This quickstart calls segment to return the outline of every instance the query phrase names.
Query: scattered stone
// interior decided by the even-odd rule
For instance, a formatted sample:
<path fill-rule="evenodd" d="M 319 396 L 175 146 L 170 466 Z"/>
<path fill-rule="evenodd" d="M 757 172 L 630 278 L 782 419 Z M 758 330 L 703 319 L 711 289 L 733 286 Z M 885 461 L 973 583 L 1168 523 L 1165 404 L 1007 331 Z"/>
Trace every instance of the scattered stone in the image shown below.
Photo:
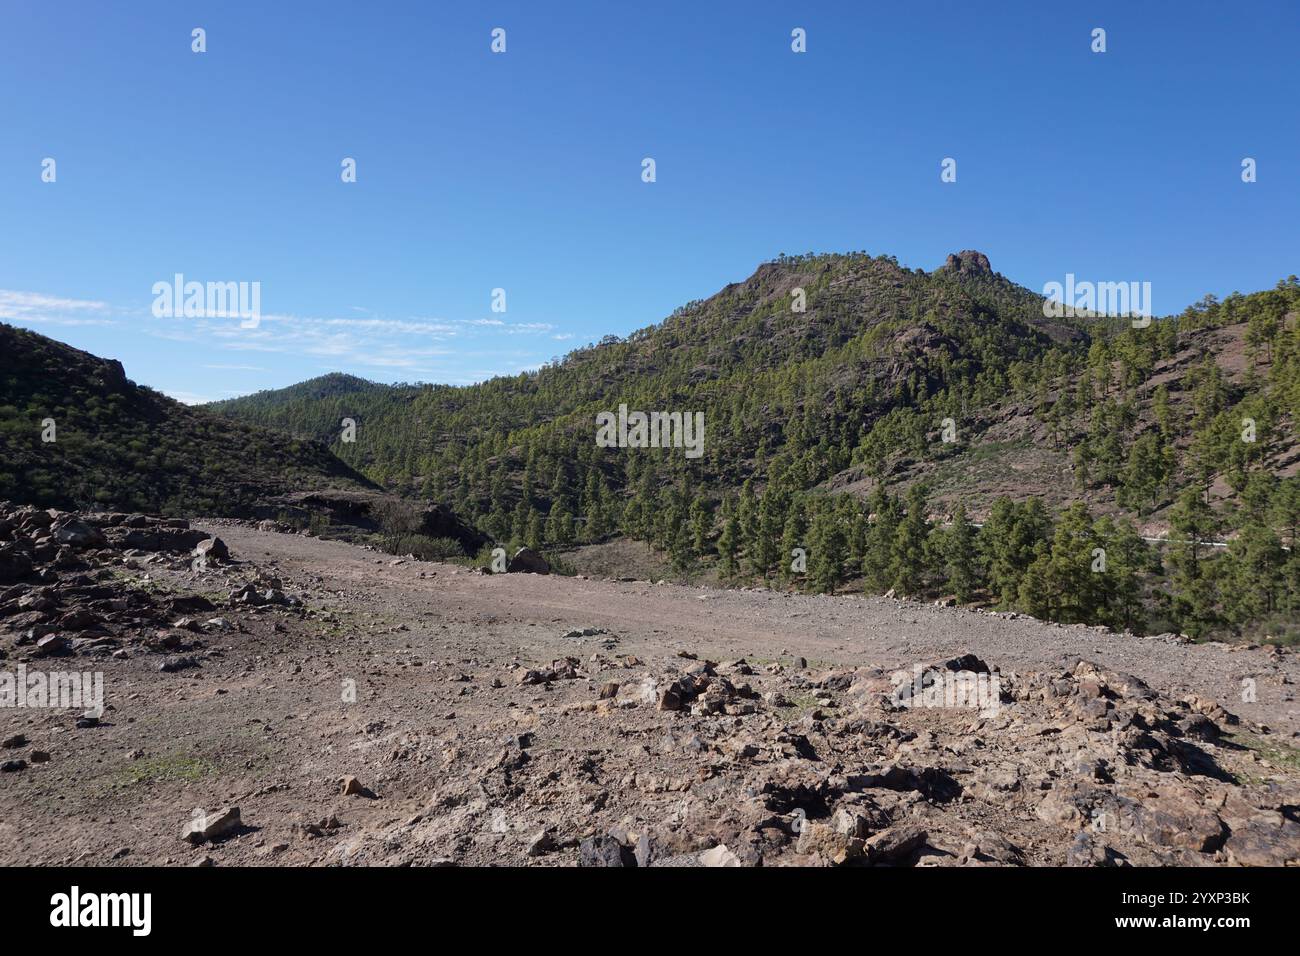
<path fill-rule="evenodd" d="M 570 639 L 576 639 L 588 637 L 604 635 L 608 633 L 606 630 L 598 628 L 588 627 L 579 629 L 571 629 L 563 634 L 561 638 Z"/>
<path fill-rule="evenodd" d="M 576 679 L 579 675 L 577 668 L 581 662 L 576 658 L 570 657 L 553 661 L 549 667 L 544 669 L 536 669 L 522 668 L 516 672 L 516 680 L 519 685 L 527 685 L 548 684 L 558 680 L 567 679 Z"/>
<path fill-rule="evenodd" d="M 340 829 L 342 825 L 335 814 L 316 821 L 301 822 L 294 824 L 293 829 L 309 837 L 323 837 L 336 830 Z"/>
<path fill-rule="evenodd" d="M 50 635 L 39 639 L 36 643 L 36 650 L 39 655 L 48 657 L 69 655 L 72 649 L 71 643 L 67 638 L 57 635 Z"/>
<path fill-rule="evenodd" d="M 631 867 L 636 865 L 635 853 L 612 836 L 600 835 L 583 839 L 579 844 L 579 867 Z"/>
<path fill-rule="evenodd" d="M 929 834 L 923 829 L 910 825 L 900 825 L 873 836 L 866 840 L 864 849 L 870 863 L 896 863 L 905 860 L 908 856 L 926 845 Z"/>
<path fill-rule="evenodd" d="M 740 859 L 724 844 L 720 844 L 698 855 L 700 864 L 706 867 L 739 867 L 743 865 Z"/>
<path fill-rule="evenodd" d="M 356 778 L 352 776 L 346 776 L 341 779 L 341 793 L 345 796 L 358 796 L 369 799 L 377 799 L 377 795 L 371 790 L 365 786 Z"/>
<path fill-rule="evenodd" d="M 55 543 L 78 549 L 100 547 L 106 544 L 106 539 L 100 530 L 82 521 L 75 519 L 70 519 L 56 525 L 52 530 L 52 536 Z"/>
<path fill-rule="evenodd" d="M 546 830 L 542 830 L 531 837 L 527 845 L 526 854 L 530 858 L 542 856 L 554 848 L 554 842 L 551 833 Z"/>
<path fill-rule="evenodd" d="M 215 815 L 202 815 L 191 821 L 182 833 L 182 839 L 196 845 L 211 841 L 218 841 L 233 834 L 242 827 L 239 807 L 231 807 Z"/>

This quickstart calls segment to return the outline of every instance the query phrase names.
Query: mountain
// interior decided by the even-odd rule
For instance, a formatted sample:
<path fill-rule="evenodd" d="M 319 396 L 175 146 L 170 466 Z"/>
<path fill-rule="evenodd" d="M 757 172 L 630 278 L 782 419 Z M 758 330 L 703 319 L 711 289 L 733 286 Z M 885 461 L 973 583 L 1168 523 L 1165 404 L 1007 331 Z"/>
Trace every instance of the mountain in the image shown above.
<path fill-rule="evenodd" d="M 120 362 L 99 358 L 30 331 L 0 324 L 0 499 L 37 505 L 183 514 L 252 514 L 270 497 L 313 488 L 368 489 L 374 485 L 334 456 L 324 445 L 191 408 L 128 380 Z"/>
<path fill-rule="evenodd" d="M 385 386 L 346 373 L 329 373 L 288 387 L 260 394 L 273 395 L 276 403 L 285 403 L 297 401 L 318 402 L 378 390 L 385 390 Z"/>
<path fill-rule="evenodd" d="M 969 401 L 991 402 L 1003 391 L 1005 369 L 1054 349 L 1081 349 L 1088 340 L 1081 328 L 1043 319 L 1041 297 L 993 272 L 982 254 L 964 251 L 932 274 L 900 267 L 894 259 L 860 254 L 786 257 L 762 266 L 746 282 L 729 285 L 706 301 L 688 303 L 659 325 L 573 352 L 558 365 L 465 388 L 442 386 L 378 386 L 313 402 L 304 393 L 323 380 L 210 405 L 221 414 L 330 442 L 341 457 L 381 480 L 397 482 L 425 476 L 477 449 L 505 450 L 500 439 L 511 432 L 550 425 L 580 424 L 588 432 L 592 414 L 624 400 L 634 407 L 689 407 L 705 411 L 710 421 L 726 423 L 712 457 L 734 477 L 746 471 L 759 447 L 777 447 L 803 426 L 815 426 L 828 445 L 854 447 L 863 428 L 895 406 L 955 386 Z M 346 416 L 359 422 L 355 444 L 339 442 L 339 422 Z M 792 289 L 803 289 L 807 311 L 792 311 Z M 802 421 L 789 423 L 792 410 Z"/>
<path fill-rule="evenodd" d="M 657 325 L 576 350 L 552 366 L 467 387 L 412 385 L 356 387 L 313 400 L 319 382 L 213 405 L 221 415 L 324 441 L 345 461 L 388 488 L 444 500 L 497 539 L 587 557 L 618 542 L 645 541 L 685 578 L 764 582 L 827 592 L 847 586 L 992 605 L 1064 622 L 1300 641 L 1300 442 L 1300 281 L 1291 275 L 1273 289 L 1202 300 L 1182 313 L 1146 322 L 1084 314 L 1052 318 L 1043 297 L 994 271 L 986 255 L 968 249 L 928 272 L 865 254 L 782 256 L 705 300 L 688 303 Z M 699 458 L 678 449 L 600 447 L 597 415 L 632 410 L 704 414 L 705 437 Z M 340 440 L 342 418 L 357 422 L 354 442 Z"/>

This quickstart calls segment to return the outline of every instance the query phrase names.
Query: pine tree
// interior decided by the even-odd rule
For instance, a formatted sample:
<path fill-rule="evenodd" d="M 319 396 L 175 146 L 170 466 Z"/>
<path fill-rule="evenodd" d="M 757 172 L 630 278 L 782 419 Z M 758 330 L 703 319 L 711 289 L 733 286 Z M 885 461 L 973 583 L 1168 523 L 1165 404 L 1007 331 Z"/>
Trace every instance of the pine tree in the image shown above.
<path fill-rule="evenodd" d="M 813 588 L 824 593 L 832 593 L 843 578 L 843 564 L 846 547 L 846 539 L 844 529 L 832 510 L 824 506 L 818 509 L 813 519 L 809 533 L 809 581 Z"/>
<path fill-rule="evenodd" d="M 786 516 L 782 496 L 773 484 L 769 484 L 762 497 L 757 508 L 756 531 L 754 537 L 747 547 L 747 554 L 754 571 L 766 577 L 779 557 L 780 538 Z"/>
<path fill-rule="evenodd" d="M 1169 398 L 1169 392 L 1166 384 L 1162 383 L 1155 390 L 1153 397 L 1153 411 L 1159 433 L 1166 444 L 1170 441 L 1174 433 L 1173 416 Z"/>
<path fill-rule="evenodd" d="M 1075 448 L 1072 458 L 1072 468 L 1075 474 L 1076 485 L 1079 490 L 1085 490 L 1092 484 L 1093 470 L 1093 454 L 1088 441 L 1084 438 Z"/>
<path fill-rule="evenodd" d="M 1025 612 L 1039 618 L 1067 623 L 1090 623 L 1096 620 L 1104 602 L 1104 590 L 1099 578 L 1106 557 L 1098 552 L 1099 545 L 1085 504 L 1075 503 L 1065 510 L 1058 521 L 1050 547 L 1040 546 L 1035 549 L 1035 558 L 1022 579 L 1017 594 L 1017 604 Z"/>
<path fill-rule="evenodd" d="M 1040 500 L 1035 498 L 1020 505 L 1008 498 L 999 498 L 994 504 L 989 517 L 979 535 L 978 540 L 989 575 L 990 585 L 1001 605 L 1005 607 L 1014 606 L 1017 602 L 1022 579 L 1037 556 L 1038 544 L 1047 544 L 1051 533 L 1051 523 Z"/>
<path fill-rule="evenodd" d="M 967 517 L 964 505 L 959 503 L 954 512 L 951 525 L 943 532 L 940 547 L 947 584 L 960 603 L 969 603 L 982 583 L 979 566 L 979 559 L 976 543 L 976 530 Z"/>
<path fill-rule="evenodd" d="M 1211 629 L 1219 619 L 1217 610 L 1218 598 L 1211 561 L 1205 556 L 1210 547 L 1205 543 L 1217 529 L 1218 523 L 1216 516 L 1197 488 L 1187 488 L 1180 496 L 1170 515 L 1171 530 L 1176 537 L 1170 551 L 1172 598 L 1171 609 L 1182 630 L 1194 637 L 1200 637 Z"/>
<path fill-rule="evenodd" d="M 1148 432 L 1133 443 L 1128 460 L 1121 477 L 1121 485 L 1117 498 L 1122 507 L 1133 509 L 1140 516 L 1144 511 L 1159 504 L 1163 497 L 1169 474 L 1170 463 L 1156 435 Z"/>
<path fill-rule="evenodd" d="M 845 572 L 849 575 L 858 574 L 861 568 L 867 551 L 870 526 L 867 520 L 867 515 L 856 501 L 848 496 L 844 496 L 844 500 L 849 503 L 848 530 L 846 545 Z"/>
<path fill-rule="evenodd" d="M 737 571 L 737 558 L 740 535 L 740 523 L 733 507 L 724 517 L 722 531 L 718 540 L 719 568 L 723 575 L 730 576 Z"/>
<path fill-rule="evenodd" d="M 792 565 L 795 549 L 802 548 L 806 551 L 811 548 L 803 502 L 796 501 L 792 504 L 784 525 L 779 558 L 782 578 L 789 578 L 793 575 Z"/>
<path fill-rule="evenodd" d="M 1222 590 L 1225 620 L 1239 633 L 1251 622 L 1266 620 L 1278 610 L 1283 598 L 1286 555 L 1276 535 L 1261 521 L 1252 517 L 1229 544 L 1224 562 Z"/>
<path fill-rule="evenodd" d="M 904 595 L 916 595 L 922 591 L 927 565 L 927 541 L 930 529 L 927 514 L 926 494 L 923 486 L 918 483 L 910 487 L 907 494 L 905 514 L 895 534 L 890 559 L 890 575 L 893 587 Z"/>
<path fill-rule="evenodd" d="M 690 506 L 689 517 L 693 550 L 696 555 L 703 555 L 707 553 L 713 528 L 713 514 L 704 496 L 697 495 Z"/>
<path fill-rule="evenodd" d="M 607 532 L 607 528 L 604 511 L 599 497 L 593 497 L 586 506 L 583 524 L 583 535 L 585 540 L 592 542 L 601 540 Z"/>
<path fill-rule="evenodd" d="M 1150 548 L 1126 518 L 1114 523 L 1110 518 L 1100 518 L 1095 525 L 1096 535 L 1106 555 L 1106 566 L 1099 583 L 1102 589 L 1102 611 L 1098 622 L 1142 634 L 1145 629 L 1145 618 L 1142 599 L 1144 574 L 1158 569 Z"/>
<path fill-rule="evenodd" d="M 528 510 L 529 514 L 526 524 L 525 541 L 527 546 L 535 550 L 540 550 L 543 545 L 543 522 L 540 514 L 529 505 Z"/>
<path fill-rule="evenodd" d="M 861 567 L 866 590 L 870 592 L 883 592 L 889 589 L 892 583 L 890 565 L 894 544 L 894 540 L 902 514 L 901 506 L 895 497 L 878 488 L 872 495 L 871 502 L 873 518 L 867 536 L 867 544 Z"/>
<path fill-rule="evenodd" d="M 742 537 L 741 546 L 748 552 L 753 550 L 758 537 L 758 507 L 752 478 L 748 478 L 742 485 L 739 498 L 737 514 Z"/>

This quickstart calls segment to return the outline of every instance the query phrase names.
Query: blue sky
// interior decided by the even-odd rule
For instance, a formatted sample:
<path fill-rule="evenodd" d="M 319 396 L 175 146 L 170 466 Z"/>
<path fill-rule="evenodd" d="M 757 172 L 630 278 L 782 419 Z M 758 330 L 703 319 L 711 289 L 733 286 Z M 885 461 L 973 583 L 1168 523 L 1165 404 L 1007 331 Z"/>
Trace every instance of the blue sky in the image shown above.
<path fill-rule="evenodd" d="M 865 250 L 930 270 L 954 250 L 979 249 L 1007 276 L 1037 290 L 1050 280 L 1151 281 L 1156 313 L 1176 312 L 1208 292 L 1254 291 L 1300 269 L 1299 4 L 1291 0 L 1253 3 L 857 2 L 454 3 L 78 2 L 8 0 L 0 12 L 0 318 L 123 362 L 131 378 L 188 401 L 224 398 L 340 369 L 380 381 L 468 382 L 533 367 L 582 344 L 657 322 L 685 301 L 708 296 L 781 252 Z M 154 318 L 152 286 L 179 273 L 192 280 L 261 282 L 262 323 L 253 330 L 231 319 Z M 357 183 L 340 182 L 342 158 L 357 159 Z M 943 158 L 957 159 L 957 183 L 939 181 Z M 1242 158 L 1257 160 L 1258 182 L 1241 182 Z M 207 53 L 191 52 L 192 28 L 207 30 Z M 492 28 L 506 29 L 506 53 L 490 52 Z M 807 30 L 807 53 L 791 52 L 793 28 Z M 642 158 L 656 159 L 657 182 L 641 182 Z M 1107 52 L 1090 51 L 1093 28 L 1106 29 Z M 41 182 L 43 158 L 56 159 L 57 182 Z M 506 312 L 491 311 L 492 289 L 506 290 Z"/>

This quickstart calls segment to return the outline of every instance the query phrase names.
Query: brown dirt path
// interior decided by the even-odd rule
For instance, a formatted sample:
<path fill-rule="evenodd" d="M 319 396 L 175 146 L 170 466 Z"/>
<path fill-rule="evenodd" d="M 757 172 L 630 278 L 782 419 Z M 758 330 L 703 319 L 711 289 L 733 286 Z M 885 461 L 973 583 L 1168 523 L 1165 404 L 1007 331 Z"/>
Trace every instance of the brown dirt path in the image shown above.
<path fill-rule="evenodd" d="M 306 618 L 222 609 L 238 628 L 210 636 L 201 669 L 163 674 L 152 656 L 76 662 L 78 668 L 103 668 L 109 709 L 102 727 L 76 730 L 66 712 L 0 711 L 0 735 L 23 733 L 52 760 L 0 778 L 0 864 L 274 863 L 525 862 L 521 848 L 532 828 L 619 812 L 637 818 L 636 800 L 617 807 L 625 792 L 669 793 L 699 762 L 680 753 L 676 715 L 634 709 L 614 723 L 590 713 L 601 678 L 520 687 L 515 671 L 563 657 L 638 657 L 645 666 L 605 672 L 626 681 L 688 652 L 720 662 L 744 657 L 757 664 L 807 658 L 809 672 L 835 665 L 899 668 L 971 652 L 1007 672 L 1061 668 L 1079 656 L 1140 677 L 1162 694 L 1193 692 L 1288 738 L 1300 727 L 1294 698 L 1296 655 L 1169 643 L 877 598 L 814 597 L 524 575 L 484 576 L 451 566 L 406 562 L 341 543 L 222 524 L 210 527 L 225 539 L 236 559 L 275 572 L 314 612 Z M 554 763 L 554 779 L 578 779 L 565 796 L 516 792 L 500 790 L 500 752 L 522 733 L 535 735 L 534 760 Z M 238 804 L 248 829 L 236 839 L 194 849 L 179 837 L 195 810 L 212 811 Z M 232 587 L 228 580 L 158 570 L 159 584 L 218 594 Z M 354 775 L 382 799 L 340 796 L 338 779 Z M 333 815 L 343 824 L 320 838 L 301 829 Z M 1256 680 L 1257 701 L 1241 701 L 1242 680 Z M 579 639 L 562 636 L 573 627 L 609 632 Z M 357 688 L 354 702 L 340 692 L 350 682 Z M 645 780 L 648 765 L 663 779 Z"/>

